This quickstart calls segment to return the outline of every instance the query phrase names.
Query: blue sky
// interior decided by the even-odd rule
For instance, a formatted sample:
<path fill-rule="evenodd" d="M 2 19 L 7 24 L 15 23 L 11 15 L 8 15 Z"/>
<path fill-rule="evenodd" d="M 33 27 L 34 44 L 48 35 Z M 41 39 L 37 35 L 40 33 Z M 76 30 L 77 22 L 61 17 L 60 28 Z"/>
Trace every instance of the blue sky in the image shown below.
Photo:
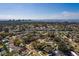
<path fill-rule="evenodd" d="M 0 19 L 24 19 L 22 18 L 27 19 L 79 19 L 79 4 L 75 3 L 62 3 L 64 4 L 60 3 L 55 4 L 57 3 L 26 3 L 24 4 L 22 3 L 18 4 L 20 3 L 14 4 L 9 3 L 11 4 L 6 3 L 8 4 L 4 3 L 5 4 L 1 3 L 3 4 L 0 3 Z"/>

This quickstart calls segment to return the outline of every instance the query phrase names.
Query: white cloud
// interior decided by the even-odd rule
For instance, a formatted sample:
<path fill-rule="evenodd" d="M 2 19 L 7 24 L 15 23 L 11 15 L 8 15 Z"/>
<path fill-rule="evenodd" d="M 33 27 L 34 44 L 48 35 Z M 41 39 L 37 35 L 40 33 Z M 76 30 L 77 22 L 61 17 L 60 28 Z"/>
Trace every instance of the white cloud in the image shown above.
<path fill-rule="evenodd" d="M 64 11 L 58 14 L 46 15 L 38 15 L 40 16 L 36 15 L 31 15 L 33 16 L 27 15 L 0 15 L 0 19 L 79 19 L 79 11 L 78 13 L 72 12 Z"/>
<path fill-rule="evenodd" d="M 62 14 L 67 14 L 71 12 L 65 11 L 63 11 Z"/>
<path fill-rule="evenodd" d="M 21 19 L 26 18 L 24 16 L 14 15 L 0 15 L 0 19 Z"/>
<path fill-rule="evenodd" d="M 69 12 L 65 11 L 59 14 L 53 14 L 51 17 L 54 19 L 79 19 L 79 13 Z"/>

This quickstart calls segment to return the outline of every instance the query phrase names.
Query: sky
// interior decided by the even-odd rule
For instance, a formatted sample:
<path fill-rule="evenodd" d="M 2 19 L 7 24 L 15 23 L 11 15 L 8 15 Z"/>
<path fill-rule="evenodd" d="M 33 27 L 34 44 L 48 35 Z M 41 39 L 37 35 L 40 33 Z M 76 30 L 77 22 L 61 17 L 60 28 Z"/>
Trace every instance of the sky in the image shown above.
<path fill-rule="evenodd" d="M 79 19 L 79 4 L 77 3 L 0 3 L 0 19 Z"/>

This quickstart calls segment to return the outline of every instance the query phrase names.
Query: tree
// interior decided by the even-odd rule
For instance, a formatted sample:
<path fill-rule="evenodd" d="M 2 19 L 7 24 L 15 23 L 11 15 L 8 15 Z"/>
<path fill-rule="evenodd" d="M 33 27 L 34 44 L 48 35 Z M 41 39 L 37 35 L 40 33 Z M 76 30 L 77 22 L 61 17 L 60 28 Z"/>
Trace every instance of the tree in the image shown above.
<path fill-rule="evenodd" d="M 9 32 L 9 28 L 4 28 L 4 32 Z"/>
<path fill-rule="evenodd" d="M 18 46 L 22 43 L 21 39 L 15 39 L 14 41 L 14 45 L 17 46 Z"/>

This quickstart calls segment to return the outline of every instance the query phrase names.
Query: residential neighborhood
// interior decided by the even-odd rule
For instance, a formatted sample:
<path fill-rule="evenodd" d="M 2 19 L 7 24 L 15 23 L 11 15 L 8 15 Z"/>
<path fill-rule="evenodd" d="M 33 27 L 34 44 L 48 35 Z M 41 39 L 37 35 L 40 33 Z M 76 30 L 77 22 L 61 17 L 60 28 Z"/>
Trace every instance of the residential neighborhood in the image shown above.
<path fill-rule="evenodd" d="M 67 23 L 69 24 L 65 23 L 67 24 L 59 23 L 30 23 L 29 25 L 27 21 L 26 23 L 22 24 L 24 23 L 20 24 L 13 24 L 7 25 L 9 24 L 3 25 L 5 24 L 0 24 L 0 55 L 3 56 L 78 56 L 79 54 L 79 24 L 69 23 L 71 24 Z"/>

